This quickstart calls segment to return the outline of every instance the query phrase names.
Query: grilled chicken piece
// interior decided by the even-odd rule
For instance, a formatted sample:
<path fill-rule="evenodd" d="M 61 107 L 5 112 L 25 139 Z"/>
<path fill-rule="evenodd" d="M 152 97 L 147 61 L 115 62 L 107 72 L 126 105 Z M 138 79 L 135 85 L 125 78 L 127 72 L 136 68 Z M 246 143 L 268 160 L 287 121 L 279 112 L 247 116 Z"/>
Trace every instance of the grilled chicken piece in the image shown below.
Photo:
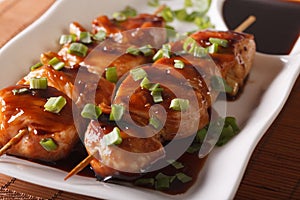
<path fill-rule="evenodd" d="M 114 127 L 113 125 L 96 121 L 91 121 L 89 125 L 85 134 L 85 141 L 84 139 L 85 146 L 89 154 L 91 154 L 96 158 L 90 163 L 93 169 L 97 175 L 103 178 L 114 176 L 118 176 L 123 173 L 127 175 L 130 174 L 132 175 L 141 173 L 158 160 L 164 157 L 165 155 L 164 149 L 161 143 L 153 137 L 145 138 L 132 137 L 126 133 L 134 131 L 133 129 L 127 129 L 126 132 L 121 131 L 122 143 L 118 145 L 107 145 L 103 139 L 103 135 L 110 133 Z"/>
<path fill-rule="evenodd" d="M 77 106 L 81 108 L 87 103 L 95 102 L 97 104 L 101 103 L 106 105 L 110 105 L 111 101 L 112 92 L 114 89 L 114 84 L 108 81 L 104 78 L 89 72 L 87 70 L 85 67 L 83 67 L 76 69 L 63 68 L 61 71 L 54 70 L 52 67 L 47 65 L 48 66 L 43 66 L 30 72 L 30 73 L 18 82 L 17 84 L 29 84 L 30 79 L 36 77 L 47 77 L 48 85 L 54 87 L 65 94 L 74 101 Z"/>
<path fill-rule="evenodd" d="M 100 31 L 105 31 L 108 37 L 115 37 L 118 41 L 118 38 L 122 40 L 122 42 L 128 42 L 134 45 L 145 45 L 150 44 L 155 47 L 158 47 L 166 41 L 166 34 L 165 30 L 161 30 L 160 28 L 164 28 L 166 24 L 163 18 L 155 15 L 147 14 L 140 14 L 134 17 L 129 17 L 123 21 L 119 21 L 115 19 L 110 19 L 106 16 L 100 16 L 93 20 L 92 24 L 93 28 L 93 33 L 96 33 Z M 161 37 L 156 37 L 158 35 Z"/>
<path fill-rule="evenodd" d="M 120 104 L 125 106 L 125 110 L 130 111 L 125 113 L 122 119 L 124 123 L 132 124 L 137 123 L 141 128 L 140 132 L 144 133 L 147 138 L 151 134 L 162 141 L 170 141 L 175 137 L 176 139 L 188 137 L 196 133 L 197 130 L 202 128 L 208 124 L 209 118 L 208 108 L 210 107 L 211 101 L 208 89 L 200 73 L 192 66 L 186 65 L 184 69 L 175 69 L 173 65 L 175 60 L 166 58 L 156 63 L 152 66 L 147 66 L 140 68 L 146 71 L 147 77 L 151 83 L 159 83 L 161 88 L 163 88 L 162 95 L 163 101 L 158 103 L 154 103 L 152 93 L 147 89 L 140 88 L 140 81 L 135 81 L 130 74 L 125 78 L 117 89 L 113 102 L 115 104 Z M 189 101 L 188 109 L 179 111 L 170 108 L 171 101 L 175 98 L 185 99 Z M 153 126 L 149 125 L 149 120 L 152 118 L 158 119 L 158 120 L 163 126 L 161 130 L 156 130 Z"/>
<path fill-rule="evenodd" d="M 66 95 L 52 87 L 42 90 L 30 90 L 28 85 L 16 85 L 0 90 L 0 98 L 1 102 L 0 107 L 1 112 L 0 117 L 1 124 L 0 131 L 0 146 L 3 146 L 21 130 L 24 129 L 28 129 L 28 133 L 15 145 L 6 152 L 9 154 L 24 157 L 29 159 L 47 161 L 55 161 L 67 157 L 76 143 L 80 140 L 79 139 L 73 119 L 72 110 L 72 101 Z M 66 97 L 67 103 L 63 109 L 57 114 L 49 112 L 44 110 L 44 105 L 49 97 L 56 97 L 61 96 Z M 51 138 L 57 144 L 57 149 L 50 151 L 45 150 L 39 143 L 41 140 L 46 138 Z M 13 94 L 14 90 L 22 89 L 23 88 L 29 89 L 28 91 L 21 94 Z"/>
<path fill-rule="evenodd" d="M 226 81 L 234 90 L 229 94 L 233 96 L 237 95 L 239 89 L 243 87 L 246 78 L 252 66 L 256 49 L 256 47 L 253 35 L 242 33 L 235 32 L 231 31 L 214 31 L 209 30 L 205 31 L 200 31 L 193 34 L 189 36 L 194 39 L 199 45 L 203 47 L 207 47 L 211 44 L 208 38 L 217 38 L 224 39 L 228 41 L 228 46 L 226 47 L 219 46 L 217 52 L 210 55 L 218 67 L 222 76 Z M 172 46 L 172 51 L 181 51 L 183 46 L 184 41 L 177 41 Z"/>

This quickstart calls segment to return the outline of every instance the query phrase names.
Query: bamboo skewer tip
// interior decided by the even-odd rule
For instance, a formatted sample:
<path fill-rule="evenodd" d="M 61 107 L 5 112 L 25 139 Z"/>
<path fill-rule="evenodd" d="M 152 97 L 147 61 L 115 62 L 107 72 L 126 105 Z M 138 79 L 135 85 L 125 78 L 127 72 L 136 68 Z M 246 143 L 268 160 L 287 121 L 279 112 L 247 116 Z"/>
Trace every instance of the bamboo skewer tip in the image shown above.
<path fill-rule="evenodd" d="M 22 129 L 17 133 L 19 134 L 17 134 L 6 143 L 0 150 L 0 156 L 1 156 L 7 152 L 7 150 L 9 150 L 12 146 L 16 144 L 21 140 L 24 135 L 28 133 L 28 130 L 26 129 Z"/>
<path fill-rule="evenodd" d="M 88 166 L 90 162 L 94 159 L 94 156 L 91 154 L 88 156 L 83 160 L 75 167 L 70 171 L 64 179 L 64 181 L 68 180 L 68 179 L 82 170 L 87 166 Z"/>
<path fill-rule="evenodd" d="M 233 30 L 237 32 L 242 32 L 252 25 L 256 20 L 256 17 L 252 15 L 250 15 L 247 19 L 240 24 L 236 29 Z"/>

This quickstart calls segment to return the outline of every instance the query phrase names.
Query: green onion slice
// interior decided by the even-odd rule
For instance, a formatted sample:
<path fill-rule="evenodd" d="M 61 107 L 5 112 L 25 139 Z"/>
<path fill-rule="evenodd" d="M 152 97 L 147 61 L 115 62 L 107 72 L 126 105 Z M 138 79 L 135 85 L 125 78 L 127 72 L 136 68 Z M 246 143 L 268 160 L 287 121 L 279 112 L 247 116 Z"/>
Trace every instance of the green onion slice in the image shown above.
<path fill-rule="evenodd" d="M 154 53 L 153 47 L 150 45 L 146 45 L 141 47 L 138 49 L 142 52 L 144 56 L 152 56 Z"/>
<path fill-rule="evenodd" d="M 113 131 L 112 131 L 109 133 L 103 136 L 103 140 L 107 146 L 115 144 L 118 145 L 116 144 L 120 144 L 122 143 L 122 139 L 120 135 L 120 129 L 116 127 L 114 127 Z"/>
<path fill-rule="evenodd" d="M 87 44 L 93 43 L 92 42 L 92 37 L 90 33 L 88 32 L 80 32 L 80 34 L 79 38 L 80 42 Z"/>
<path fill-rule="evenodd" d="M 138 55 L 140 55 L 141 50 L 140 52 L 139 48 L 137 48 L 133 46 L 132 46 L 128 48 L 127 47 L 126 53 L 137 56 Z"/>
<path fill-rule="evenodd" d="M 139 178 L 141 179 L 137 179 L 134 183 L 135 185 L 144 186 L 153 186 L 155 181 L 155 179 L 153 178 Z"/>
<path fill-rule="evenodd" d="M 170 188 L 170 183 L 171 183 L 175 180 L 176 176 L 169 176 L 162 173 L 160 173 L 156 175 L 155 178 L 156 182 L 155 180 L 155 189 L 158 190 L 165 190 Z"/>
<path fill-rule="evenodd" d="M 153 59 L 152 57 L 153 61 L 156 61 L 163 57 L 163 50 L 161 49 L 159 49 L 153 57 Z"/>
<path fill-rule="evenodd" d="M 45 139 L 41 139 L 39 143 L 45 150 L 51 152 L 49 151 L 53 151 L 56 150 L 58 146 L 57 145 L 53 139 L 51 138 L 43 138 Z"/>
<path fill-rule="evenodd" d="M 209 54 L 210 53 L 211 54 L 219 52 L 218 51 L 218 49 L 219 45 L 215 43 L 213 43 L 213 44 L 209 46 L 206 48 Z"/>
<path fill-rule="evenodd" d="M 158 7 L 160 5 L 159 0 L 148 0 L 147 4 L 152 7 Z"/>
<path fill-rule="evenodd" d="M 117 12 L 113 13 L 113 18 L 118 21 L 125 21 L 127 18 L 125 14 L 121 12 Z"/>
<path fill-rule="evenodd" d="M 221 146 L 225 144 L 232 138 L 237 134 L 238 134 L 239 130 L 240 130 L 238 126 L 235 118 L 233 117 L 226 117 L 224 122 L 224 126 L 223 128 L 220 136 L 217 143 L 216 144 L 217 146 Z"/>
<path fill-rule="evenodd" d="M 106 32 L 102 30 L 98 31 L 94 36 L 93 34 L 93 39 L 97 41 L 103 41 L 106 37 Z"/>
<path fill-rule="evenodd" d="M 62 44 L 60 45 L 71 43 L 76 41 L 76 36 L 72 34 L 68 35 L 61 35 L 60 39 L 59 40 L 59 44 Z"/>
<path fill-rule="evenodd" d="M 32 71 L 41 67 L 42 66 L 44 65 L 40 62 L 39 62 L 35 64 L 30 67 L 30 71 Z"/>
<path fill-rule="evenodd" d="M 192 177 L 188 176 L 185 174 L 181 172 L 176 174 L 176 178 L 183 183 L 186 183 L 192 181 Z"/>
<path fill-rule="evenodd" d="M 88 51 L 88 47 L 86 45 L 79 43 L 75 43 L 77 42 L 73 43 L 72 43 L 69 48 L 68 51 L 70 53 L 81 57 L 85 57 L 86 56 Z"/>
<path fill-rule="evenodd" d="M 153 118 L 152 116 L 149 120 L 149 124 L 155 128 L 156 129 L 160 128 L 161 127 L 161 123 L 159 119 L 158 118 L 153 116 Z"/>
<path fill-rule="evenodd" d="M 230 93 L 234 90 L 233 89 L 226 81 L 226 80 L 221 77 L 217 76 L 212 76 L 211 79 L 211 85 L 212 89 L 218 91 L 222 91 L 224 89 L 226 93 Z"/>
<path fill-rule="evenodd" d="M 135 81 L 141 80 L 142 79 L 148 76 L 147 75 L 147 74 L 145 70 L 141 68 L 138 68 L 130 70 L 130 74 L 134 80 Z"/>
<path fill-rule="evenodd" d="M 151 86 L 151 84 L 148 78 L 146 77 L 144 77 L 140 84 L 140 87 L 143 89 L 149 89 Z"/>
<path fill-rule="evenodd" d="M 177 69 L 183 69 L 185 66 L 184 62 L 180 60 L 174 60 L 174 67 Z"/>
<path fill-rule="evenodd" d="M 121 120 L 122 116 L 124 115 L 125 107 L 123 105 L 117 104 L 112 104 L 111 107 L 111 112 L 109 118 L 112 121 L 117 121 Z"/>
<path fill-rule="evenodd" d="M 12 91 L 14 95 L 23 94 L 30 92 L 30 89 L 26 88 L 22 88 L 18 89 L 13 89 Z"/>
<path fill-rule="evenodd" d="M 228 42 L 229 44 L 228 40 L 224 39 L 216 38 L 211 38 L 213 37 L 209 38 L 209 41 L 210 43 L 219 45 L 223 47 L 228 47 Z"/>
<path fill-rule="evenodd" d="M 39 78 L 32 78 L 29 80 L 30 86 L 29 88 L 32 89 L 47 89 L 48 85 L 47 79 L 46 77 L 43 77 Z"/>
<path fill-rule="evenodd" d="M 107 80 L 113 83 L 116 83 L 118 80 L 117 69 L 114 65 L 113 67 L 110 67 L 106 68 L 106 72 L 105 75 Z"/>
<path fill-rule="evenodd" d="M 86 104 L 83 109 L 81 113 L 81 115 L 83 118 L 92 119 L 98 119 L 101 114 L 102 114 L 102 111 L 100 107 L 93 104 L 92 104 L 88 103 L 90 104 Z"/>
<path fill-rule="evenodd" d="M 185 168 L 184 167 L 184 165 L 182 163 L 175 160 L 167 160 L 167 162 L 171 164 L 174 168 L 179 169 Z"/>
<path fill-rule="evenodd" d="M 57 97 L 50 97 L 44 106 L 45 110 L 49 112 L 55 113 L 59 113 L 63 108 L 66 104 L 67 102 L 65 98 L 61 96 Z"/>
<path fill-rule="evenodd" d="M 170 7 L 166 7 L 162 10 L 161 14 L 163 18 L 166 22 L 172 22 L 174 19 L 174 14 Z"/>
<path fill-rule="evenodd" d="M 176 99 L 172 99 L 172 100 L 169 107 L 170 108 L 176 111 L 184 111 L 188 109 L 189 107 L 189 101 L 188 99 L 174 98 Z"/>
<path fill-rule="evenodd" d="M 65 65 L 65 63 L 61 61 L 56 57 L 54 57 L 47 63 L 50 65 L 56 70 L 58 71 L 62 69 Z"/>

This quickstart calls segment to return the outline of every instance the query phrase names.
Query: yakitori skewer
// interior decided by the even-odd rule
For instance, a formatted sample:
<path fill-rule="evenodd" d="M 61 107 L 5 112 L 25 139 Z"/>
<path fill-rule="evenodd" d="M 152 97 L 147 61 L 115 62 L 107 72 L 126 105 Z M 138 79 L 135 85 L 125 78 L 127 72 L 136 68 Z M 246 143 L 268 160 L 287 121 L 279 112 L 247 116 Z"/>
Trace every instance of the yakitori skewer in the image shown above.
<path fill-rule="evenodd" d="M 27 129 L 23 129 L 19 131 L 19 133 L 9 140 L 9 142 L 4 145 L 0 150 L 0 156 L 1 156 L 7 152 L 7 150 L 9 150 L 12 146 L 16 144 L 21 140 L 24 135 L 28 133 L 28 130 Z"/>

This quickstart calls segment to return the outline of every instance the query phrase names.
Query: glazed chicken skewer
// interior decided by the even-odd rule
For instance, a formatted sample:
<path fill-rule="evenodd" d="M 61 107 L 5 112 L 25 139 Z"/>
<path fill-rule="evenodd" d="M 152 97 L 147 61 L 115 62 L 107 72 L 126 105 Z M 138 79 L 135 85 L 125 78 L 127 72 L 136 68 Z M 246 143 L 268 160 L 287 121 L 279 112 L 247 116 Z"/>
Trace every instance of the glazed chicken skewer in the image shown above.
<path fill-rule="evenodd" d="M 244 53 L 246 54 L 248 53 L 250 57 L 244 61 L 248 62 L 247 63 L 247 67 L 245 68 L 250 68 L 252 64 L 252 61 L 254 53 L 253 50 L 255 51 L 255 45 L 253 46 L 252 40 L 250 37 L 248 40 L 246 36 L 246 42 L 241 46 L 236 47 L 236 46 L 233 48 L 245 48 L 248 44 L 250 48 L 248 52 Z M 199 42 L 200 43 L 203 38 L 201 38 L 201 34 L 208 35 L 206 34 L 211 35 L 210 34 L 214 37 L 218 36 L 219 37 L 223 35 L 223 34 L 227 35 L 226 34 L 225 32 L 221 33 L 215 32 L 210 32 L 205 33 L 198 32 L 200 33 L 195 33 L 192 37 L 194 36 L 195 40 Z M 133 89 L 129 86 L 132 84 L 125 84 L 123 79 L 120 91 L 126 93 L 126 91 L 131 90 Z M 79 168 L 75 167 L 78 169 L 82 168 L 84 166 L 88 165 L 89 161 L 93 160 L 93 156 L 88 156 L 89 159 L 85 159 L 85 161 L 79 164 L 78 165 Z M 249 72 L 249 69 L 248 69 L 240 76 L 243 81 Z M 161 64 L 171 62 L 167 60 L 169 59 L 165 59 L 166 61 L 161 60 L 161 61 L 157 62 Z M 250 24 L 248 20 L 247 22 L 245 23 L 249 25 L 243 25 L 244 28 L 251 25 Z M 243 39 L 238 37 L 241 37 L 237 34 L 239 36 L 234 36 L 237 37 L 236 40 L 243 40 Z M 140 113 L 135 116 L 139 116 L 139 117 L 137 121 L 141 120 L 140 115 L 141 117 Z M 72 175 L 77 173 L 76 170 L 72 170 Z M 69 174 L 66 178 L 65 180 L 69 178 L 71 175 Z M 167 135 L 167 139 L 171 139 L 171 138 L 175 136 L 168 137 Z M 234 34 L 236 33 L 227 33 L 229 35 Z M 235 53 L 239 50 L 234 50 Z M 144 121 L 149 121 L 149 118 L 146 120 Z M 205 124 L 205 120 L 203 120 L 204 125 Z M 174 60 L 173 58 L 172 62 L 173 64 Z M 126 86 L 122 87 L 122 84 Z M 142 106 L 142 104 L 147 104 L 145 103 L 141 103 Z M 241 84 L 240 88 L 242 86 L 242 82 Z M 233 94 L 236 95 L 236 92 Z M 240 35 L 244 37 L 242 34 Z M 139 101 L 135 102 L 138 103 L 138 102 Z M 116 103 L 121 103 L 119 102 L 118 102 Z M 138 109 L 136 110 L 141 110 L 139 109 Z M 145 112 L 148 113 L 148 112 L 149 111 Z M 94 168 L 97 169 L 97 167 Z M 199 35 L 200 37 L 197 36 Z M 231 64 L 232 66 L 232 61 Z"/>

